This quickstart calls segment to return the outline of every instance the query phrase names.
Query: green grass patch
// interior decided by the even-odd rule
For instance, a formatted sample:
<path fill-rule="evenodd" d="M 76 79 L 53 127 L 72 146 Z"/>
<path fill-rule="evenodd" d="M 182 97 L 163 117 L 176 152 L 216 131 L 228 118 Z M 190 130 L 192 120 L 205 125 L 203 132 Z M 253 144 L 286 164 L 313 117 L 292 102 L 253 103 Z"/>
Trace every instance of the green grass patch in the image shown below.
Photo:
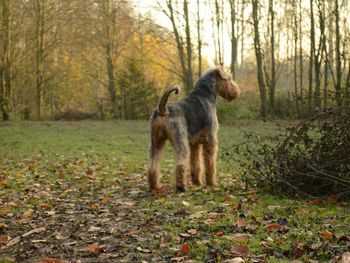
<path fill-rule="evenodd" d="M 168 144 L 162 163 L 162 183 L 165 187 L 165 193 L 149 194 L 146 176 L 149 141 L 148 123 L 144 121 L 128 121 L 36 122 L 13 122 L 0 124 L 0 236 L 9 236 L 9 242 L 33 229 L 46 226 L 45 231 L 21 238 L 19 242 L 10 246 L 0 244 L 3 256 L 0 262 L 9 262 L 14 257 L 19 262 L 29 262 L 45 256 L 70 260 L 84 259 L 93 262 L 105 256 L 107 260 L 139 261 L 143 260 L 166 261 L 178 256 L 200 261 L 213 260 L 218 261 L 237 256 L 231 253 L 230 249 L 237 246 L 248 246 L 251 256 L 263 257 L 267 262 L 287 262 L 297 259 L 305 261 L 310 260 L 329 261 L 349 250 L 350 210 L 347 204 L 332 202 L 317 204 L 303 200 L 291 200 L 244 189 L 238 162 L 229 162 L 221 157 L 225 147 L 245 141 L 243 130 L 267 136 L 278 132 L 278 126 L 271 122 L 238 120 L 233 126 L 221 126 L 219 134 L 220 144 L 218 158 L 219 188 L 191 188 L 183 194 L 175 193 L 174 153 Z M 97 253 L 84 254 L 81 249 L 96 242 L 103 247 Z M 268 232 L 267 227 L 272 224 L 285 224 L 286 229 Z M 190 244 L 190 252 L 181 255 L 181 246 L 184 242 Z M 237 234 L 250 234 L 249 240 L 235 240 Z M 235 223 L 244 219 L 248 224 L 239 228 Z M 237 153 L 236 159 L 244 161 L 244 156 Z M 47 247 L 51 248 L 50 253 L 44 252 Z"/>

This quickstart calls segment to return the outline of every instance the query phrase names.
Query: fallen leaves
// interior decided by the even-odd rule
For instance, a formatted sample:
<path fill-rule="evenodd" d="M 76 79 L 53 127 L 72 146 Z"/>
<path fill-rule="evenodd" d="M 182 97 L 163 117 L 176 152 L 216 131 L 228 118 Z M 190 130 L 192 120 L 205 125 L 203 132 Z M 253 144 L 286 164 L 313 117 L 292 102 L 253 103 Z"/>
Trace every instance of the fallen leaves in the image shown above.
<path fill-rule="evenodd" d="M 23 213 L 22 217 L 24 218 L 28 218 L 32 217 L 34 210 L 33 209 L 29 209 Z"/>
<path fill-rule="evenodd" d="M 178 256 L 182 256 L 189 253 L 191 249 L 190 248 L 189 244 L 187 243 L 183 243 L 181 247 L 180 251 L 179 251 L 177 256 L 180 257 Z"/>
<path fill-rule="evenodd" d="M 224 238 L 228 240 L 240 242 L 243 241 L 247 242 L 248 241 L 252 238 L 252 235 L 250 234 L 246 234 L 238 233 L 233 235 L 227 236 L 223 236 Z"/>
<path fill-rule="evenodd" d="M 326 239 L 332 239 L 334 237 L 333 233 L 329 232 L 331 231 L 325 230 L 323 231 L 322 232 L 322 236 Z"/>
<path fill-rule="evenodd" d="M 127 262 L 151 260 L 155 262 L 167 261 L 176 262 L 189 262 L 209 260 L 231 263 L 239 263 L 251 261 L 261 262 L 280 257 L 287 261 L 301 254 L 306 263 L 314 254 L 328 262 L 337 254 L 337 262 L 348 262 L 349 255 L 342 251 L 350 245 L 349 237 L 339 221 L 345 218 L 341 209 L 337 213 L 321 210 L 321 217 L 316 220 L 310 216 L 323 208 L 293 201 L 293 206 L 281 206 L 278 199 L 266 202 L 260 194 L 241 194 L 231 187 L 213 190 L 209 188 L 190 190 L 184 194 L 175 193 L 166 177 L 173 172 L 173 167 L 169 168 L 163 181 L 165 187 L 158 191 L 158 195 L 150 194 L 147 189 L 147 178 L 140 165 L 136 165 L 137 175 L 119 170 L 118 160 L 111 162 L 88 152 L 88 157 L 71 158 L 55 156 L 52 161 L 45 157 L 38 159 L 30 159 L 18 165 L 15 161 L 9 166 L 14 167 L 11 177 L 6 177 L 6 187 L 1 188 L 0 207 L 0 254 L 15 256 L 25 250 L 25 256 L 38 259 L 40 263 L 66 263 L 65 258 L 90 262 Z M 18 191 L 9 191 L 12 181 L 20 185 Z M 335 206 L 336 196 L 328 198 Z M 20 177 L 13 175 L 18 171 L 22 173 Z M 49 250 L 50 254 L 39 254 Z M 46 258 L 40 258 L 41 255 L 51 256 Z M 21 257 L 18 262 L 25 261 Z"/>
<path fill-rule="evenodd" d="M 246 257 L 250 254 L 250 250 L 248 246 L 235 246 L 237 247 L 232 247 L 229 251 L 231 254 L 236 255 L 242 257 Z"/>
<path fill-rule="evenodd" d="M 11 236 L 5 235 L 0 235 L 0 245 L 6 245 L 11 238 L 9 237 Z"/>
<path fill-rule="evenodd" d="M 43 258 L 41 258 L 39 259 L 39 263 L 69 263 L 71 262 L 64 260 L 51 258 L 45 257 Z"/>
<path fill-rule="evenodd" d="M 93 254 L 99 254 L 103 252 L 104 252 L 104 247 L 103 245 L 99 246 L 98 243 L 94 243 L 92 244 L 80 249 L 79 251 L 84 253 Z"/>
<path fill-rule="evenodd" d="M 143 253 L 151 253 L 153 252 L 149 249 L 144 248 L 140 247 L 137 247 L 136 250 Z"/>
<path fill-rule="evenodd" d="M 235 257 L 237 258 L 227 259 L 222 262 L 227 263 L 244 263 L 245 261 L 240 257 Z"/>
<path fill-rule="evenodd" d="M 248 226 L 249 224 L 249 222 L 243 219 L 241 220 L 239 220 L 234 223 L 234 225 L 238 228 L 244 228 Z"/>
<path fill-rule="evenodd" d="M 282 231 L 287 231 L 288 229 L 288 227 L 286 226 L 273 223 L 268 225 L 265 228 L 267 232 Z"/>

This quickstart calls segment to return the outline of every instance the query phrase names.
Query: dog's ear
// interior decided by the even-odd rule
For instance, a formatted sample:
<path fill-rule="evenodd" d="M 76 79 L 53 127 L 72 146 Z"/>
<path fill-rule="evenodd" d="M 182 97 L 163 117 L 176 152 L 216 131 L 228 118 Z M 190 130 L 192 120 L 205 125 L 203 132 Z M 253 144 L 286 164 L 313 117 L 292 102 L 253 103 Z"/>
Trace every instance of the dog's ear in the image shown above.
<path fill-rule="evenodd" d="M 228 78 L 227 74 L 226 74 L 221 66 L 216 66 L 218 67 L 214 68 L 213 73 L 215 78 L 219 80 L 227 80 Z"/>

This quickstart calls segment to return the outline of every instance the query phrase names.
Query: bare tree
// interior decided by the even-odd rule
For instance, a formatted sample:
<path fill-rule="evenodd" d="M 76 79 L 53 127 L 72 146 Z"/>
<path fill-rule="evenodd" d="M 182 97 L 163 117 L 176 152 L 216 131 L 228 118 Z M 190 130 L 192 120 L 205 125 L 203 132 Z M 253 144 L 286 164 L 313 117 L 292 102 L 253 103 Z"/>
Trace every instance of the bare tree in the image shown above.
<path fill-rule="evenodd" d="M 201 33 L 202 29 L 202 24 L 203 22 L 201 18 L 200 17 L 200 2 L 201 1 L 197 0 L 197 41 L 198 59 L 198 76 L 199 78 L 202 74 L 202 37 Z"/>
<path fill-rule="evenodd" d="M 302 38 L 299 35 L 298 26 L 298 18 L 296 10 L 297 10 L 297 5 L 296 0 L 293 0 L 292 4 L 294 12 L 293 11 L 294 28 L 293 26 L 294 46 L 294 54 L 293 65 L 294 85 L 294 93 L 296 110 L 297 116 L 300 116 L 299 97 L 298 82 L 298 73 L 297 69 L 298 61 L 298 41 L 299 37 Z"/>
<path fill-rule="evenodd" d="M 231 68 L 230 66 L 232 76 L 235 80 L 236 77 L 237 61 L 237 51 L 238 49 L 237 44 L 238 42 L 236 28 L 236 13 L 237 5 L 236 0 L 229 0 L 230 7 L 230 11 L 231 17 L 230 15 L 231 29 Z"/>
<path fill-rule="evenodd" d="M 270 30 L 270 49 L 271 69 L 271 74 L 270 78 L 267 78 L 268 82 L 269 90 L 269 101 L 270 111 L 273 112 L 274 110 L 275 99 L 276 83 L 277 78 L 276 75 L 276 69 L 275 48 L 275 39 L 274 24 L 275 16 L 274 12 L 273 0 L 269 0 L 269 10 Z"/>
<path fill-rule="evenodd" d="M 181 76 L 183 84 L 185 88 L 186 94 L 190 91 L 193 85 L 193 81 L 192 58 L 191 35 L 190 28 L 189 19 L 188 4 L 187 0 L 183 1 L 183 15 L 184 21 L 182 21 L 185 26 L 185 36 L 186 40 L 184 41 L 178 29 L 178 21 L 176 15 L 178 11 L 174 9 L 174 5 L 172 0 L 166 0 L 167 8 L 162 8 L 163 13 L 169 18 L 172 25 L 176 44 L 178 53 L 178 58 L 180 63 L 181 69 Z"/>
<path fill-rule="evenodd" d="M 11 51 L 11 34 L 12 12 L 12 0 L 2 0 L 1 3 L 1 23 L 2 49 L 0 69 L 0 82 L 1 80 L 0 86 L 1 90 L 0 91 L 0 103 L 2 115 L 2 119 L 5 121 L 9 120 L 9 110 L 11 95 L 12 88 L 11 83 L 12 74 Z"/>
<path fill-rule="evenodd" d="M 310 0 L 310 19 L 311 23 L 310 36 L 310 49 L 309 68 L 309 77 L 308 75 L 309 80 L 308 87 L 308 108 L 309 114 L 312 110 L 312 93 L 313 87 L 312 89 L 313 83 L 313 67 L 314 63 L 315 45 L 315 26 L 314 17 L 313 4 L 313 0 Z"/>
<path fill-rule="evenodd" d="M 260 18 L 258 14 L 259 12 L 259 1 L 257 0 L 252 0 L 252 16 L 253 20 L 254 36 L 254 45 L 257 67 L 257 72 L 258 82 L 260 94 L 260 115 L 264 118 L 267 114 L 267 100 L 265 83 L 263 71 L 263 62 L 261 45 L 260 41 L 259 26 L 259 20 Z"/>
<path fill-rule="evenodd" d="M 337 101 L 337 105 L 341 107 L 341 90 L 342 72 L 340 44 L 341 40 L 340 31 L 340 20 L 339 1 L 335 0 L 335 7 L 334 11 L 335 19 L 335 41 L 336 71 L 335 93 L 336 91 L 335 96 Z"/>

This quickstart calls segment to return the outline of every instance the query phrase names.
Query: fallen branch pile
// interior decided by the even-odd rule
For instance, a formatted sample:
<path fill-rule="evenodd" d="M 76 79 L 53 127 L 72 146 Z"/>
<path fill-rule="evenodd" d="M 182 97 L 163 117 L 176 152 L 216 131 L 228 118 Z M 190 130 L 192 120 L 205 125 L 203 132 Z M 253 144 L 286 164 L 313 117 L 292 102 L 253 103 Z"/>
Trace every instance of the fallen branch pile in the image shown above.
<path fill-rule="evenodd" d="M 262 142 L 260 137 L 252 139 L 248 142 L 236 146 L 235 149 L 245 149 L 245 155 L 251 157 L 251 161 L 247 164 L 243 164 L 247 183 L 256 185 L 260 188 L 277 191 L 284 194 L 303 197 L 322 196 L 326 196 L 336 194 L 349 197 L 350 193 L 350 116 L 348 112 L 333 109 L 329 111 L 320 113 L 312 118 L 304 121 L 295 126 L 287 128 L 286 132 L 277 136 L 265 139 Z M 255 145 L 254 150 L 246 145 L 252 145 L 252 141 Z"/>

